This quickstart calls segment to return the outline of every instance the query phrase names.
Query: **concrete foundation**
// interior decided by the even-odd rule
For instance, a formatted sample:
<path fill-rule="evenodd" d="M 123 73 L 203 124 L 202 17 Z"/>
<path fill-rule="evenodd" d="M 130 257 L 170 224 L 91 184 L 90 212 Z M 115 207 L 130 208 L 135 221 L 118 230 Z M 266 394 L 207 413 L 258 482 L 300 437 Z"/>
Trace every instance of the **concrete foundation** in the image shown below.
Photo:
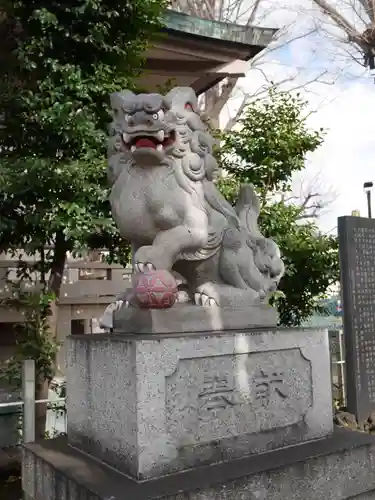
<path fill-rule="evenodd" d="M 375 437 L 339 428 L 331 437 L 304 444 L 212 466 L 202 467 L 152 480 L 139 482 L 70 447 L 64 437 L 37 444 L 26 445 L 24 449 L 23 472 L 23 488 L 29 500 L 232 500 L 342 500 L 346 499 L 375 500 Z"/>

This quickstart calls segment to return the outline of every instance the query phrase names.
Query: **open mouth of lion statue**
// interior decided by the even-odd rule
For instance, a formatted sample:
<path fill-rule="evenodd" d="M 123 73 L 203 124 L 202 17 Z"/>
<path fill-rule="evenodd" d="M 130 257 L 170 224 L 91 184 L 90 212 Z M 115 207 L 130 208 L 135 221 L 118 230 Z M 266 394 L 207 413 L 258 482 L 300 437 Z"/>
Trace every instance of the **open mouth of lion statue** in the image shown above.
<path fill-rule="evenodd" d="M 143 133 L 139 132 L 135 133 L 123 133 L 122 136 L 125 147 L 132 153 L 136 153 L 137 151 L 148 150 L 155 150 L 159 152 L 162 152 L 170 147 L 174 144 L 176 138 L 175 131 L 168 132 L 167 134 L 164 130 L 160 130 L 154 133 Z"/>

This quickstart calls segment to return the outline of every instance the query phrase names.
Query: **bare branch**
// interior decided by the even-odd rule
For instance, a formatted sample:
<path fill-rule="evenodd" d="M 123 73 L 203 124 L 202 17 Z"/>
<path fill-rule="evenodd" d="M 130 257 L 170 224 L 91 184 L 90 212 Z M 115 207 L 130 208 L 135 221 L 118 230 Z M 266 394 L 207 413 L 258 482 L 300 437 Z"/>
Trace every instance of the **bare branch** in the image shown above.
<path fill-rule="evenodd" d="M 347 68 L 354 65 L 343 64 L 347 58 L 359 65 L 367 65 L 373 48 L 375 56 L 375 22 L 373 28 L 365 30 L 369 25 L 369 20 L 374 19 L 373 12 L 375 0 L 312 0 L 315 14 L 307 28 L 302 31 L 299 23 L 301 15 L 292 23 L 286 23 L 279 31 L 277 38 L 267 47 L 252 59 L 248 67 L 262 75 L 262 84 L 250 94 L 241 90 L 241 78 L 228 78 L 209 91 L 205 101 L 204 110 L 214 124 L 218 124 L 220 115 L 223 109 L 227 109 L 228 103 L 232 103 L 231 97 L 235 97 L 237 111 L 229 113 L 229 119 L 225 127 L 226 131 L 234 126 L 245 109 L 247 100 L 265 97 L 269 86 L 276 86 L 282 89 L 297 90 L 302 88 L 313 94 L 317 84 L 332 85 L 345 73 L 346 78 L 350 77 Z M 268 11 L 266 10 L 267 0 L 191 0 L 173 0 L 173 9 L 177 5 L 180 10 L 205 18 L 240 23 L 246 25 L 257 24 Z M 331 32 L 325 32 L 330 43 L 324 47 L 335 66 L 329 72 L 325 69 L 311 69 L 308 59 L 302 66 L 293 69 L 284 64 L 285 71 L 281 78 L 270 77 L 270 71 L 263 65 L 266 63 L 274 65 L 278 63 L 271 59 L 273 52 L 300 40 L 325 31 L 331 27 Z M 309 54 L 312 60 L 318 54 L 319 48 L 311 46 Z M 334 44 L 337 40 L 340 44 L 340 49 L 333 53 Z M 323 16 L 316 15 L 317 6 Z M 348 14 L 351 8 L 353 16 Z M 238 97 L 242 92 L 239 104 Z M 332 55 L 328 52 L 332 47 Z M 339 59 L 341 66 L 337 66 Z"/>
<path fill-rule="evenodd" d="M 255 18 L 261 2 L 261 0 L 256 0 L 251 13 L 248 19 L 247 24 L 248 26 L 253 24 L 255 20 Z"/>
<path fill-rule="evenodd" d="M 354 37 L 360 37 L 360 33 L 358 33 L 354 26 L 341 15 L 340 12 L 327 1 L 325 0 L 312 0 L 323 12 L 325 14 L 331 18 L 339 27 L 343 29 L 350 39 Z"/>
<path fill-rule="evenodd" d="M 373 0 L 359 0 L 366 12 L 369 17 L 372 21 L 374 21 L 375 3 L 375 1 Z M 352 6 L 354 10 L 355 5 L 353 1 L 353 5 Z"/>
<path fill-rule="evenodd" d="M 299 193 L 297 189 L 285 199 L 285 202 L 297 204 L 301 207 L 301 214 L 298 220 L 316 219 L 322 216 L 332 204 L 337 197 L 337 193 L 331 188 L 326 186 L 320 173 L 318 173 L 308 182 L 302 179 L 300 183 Z"/>
<path fill-rule="evenodd" d="M 230 119 L 229 119 L 224 128 L 224 131 L 230 131 L 235 125 L 236 124 L 243 113 L 245 109 L 248 102 L 247 98 L 245 97 L 244 97 L 239 108 L 238 109 L 235 115 Z"/>
<path fill-rule="evenodd" d="M 210 116 L 218 118 L 227 102 L 232 92 L 238 81 L 238 78 L 228 78 L 224 85 L 221 87 L 221 92 L 213 106 L 211 108 L 206 110 L 206 111 Z"/>
<path fill-rule="evenodd" d="M 367 23 L 362 16 L 364 10 L 366 14 L 371 20 L 375 20 L 374 19 L 372 11 L 372 6 L 369 4 L 372 3 L 372 0 L 359 0 L 363 8 L 362 10 L 358 9 L 356 3 L 352 1 L 350 5 L 355 13 L 366 25 Z"/>
<path fill-rule="evenodd" d="M 205 6 L 207 14 L 207 17 L 213 20 L 215 19 L 215 4 L 214 6 L 210 5 L 209 1 L 207 0 L 200 0 L 203 5 Z"/>
<path fill-rule="evenodd" d="M 282 194 L 281 199 L 284 203 L 289 204 L 299 205 L 301 209 L 300 215 L 297 218 L 297 220 L 313 219 L 317 219 L 321 214 L 323 208 L 329 203 L 324 201 L 321 193 L 315 192 L 310 192 L 305 195 L 302 199 L 300 197 L 292 195 L 288 196 Z"/>
<path fill-rule="evenodd" d="M 255 100 L 260 100 L 268 95 L 269 87 L 276 87 L 281 88 L 285 83 L 292 82 L 295 78 L 295 74 L 292 75 L 276 82 L 270 82 L 265 72 L 260 68 L 253 68 L 256 70 L 261 72 L 267 82 L 264 84 L 251 94 L 245 93 L 243 95 L 242 101 L 234 116 L 230 118 L 224 127 L 225 132 L 231 130 L 240 118 L 249 102 Z M 314 83 L 322 83 L 328 85 L 332 85 L 336 82 L 334 80 L 328 81 L 321 80 L 323 79 L 321 78 L 329 73 L 325 70 L 319 74 L 306 81 L 300 83 L 293 86 L 294 91 L 304 88 L 308 92 L 308 86 Z M 312 111 L 309 113 L 313 113 L 313 109 Z"/>
<path fill-rule="evenodd" d="M 223 16 L 225 9 L 225 0 L 218 0 L 218 4 L 217 7 L 218 7 L 217 11 L 219 18 L 220 21 L 224 21 L 225 19 Z"/>
<path fill-rule="evenodd" d="M 181 11 L 199 17 L 201 17 L 213 20 L 216 18 L 215 13 L 215 8 L 216 0 L 211 1 L 209 0 L 172 0 L 171 7 L 175 10 Z"/>
<path fill-rule="evenodd" d="M 375 0 L 359 0 L 364 12 L 367 16 L 367 20 L 364 19 L 358 8 L 359 4 L 355 0 L 351 0 L 349 5 L 355 17 L 354 22 L 349 22 L 348 19 L 341 14 L 338 7 L 334 6 L 332 0 L 313 0 L 314 4 L 318 6 L 323 14 L 335 24 L 339 28 L 343 30 L 348 37 L 346 41 L 357 48 L 361 52 L 364 57 L 364 65 L 374 69 L 375 65 Z M 359 21 L 362 26 L 361 31 L 354 26 L 355 20 Z"/>

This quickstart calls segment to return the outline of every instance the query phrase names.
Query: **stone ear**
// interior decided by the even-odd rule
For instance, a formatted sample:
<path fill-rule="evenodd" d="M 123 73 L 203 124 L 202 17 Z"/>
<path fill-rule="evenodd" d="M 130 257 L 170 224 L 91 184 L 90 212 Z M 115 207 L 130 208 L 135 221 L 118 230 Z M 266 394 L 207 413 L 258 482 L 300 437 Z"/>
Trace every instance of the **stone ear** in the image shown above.
<path fill-rule="evenodd" d="M 206 178 L 211 181 L 215 179 L 218 174 L 218 165 L 216 160 L 212 154 L 207 154 L 204 160 L 205 162 Z"/>
<path fill-rule="evenodd" d="M 164 99 L 168 106 L 168 107 L 172 107 L 174 105 L 180 106 L 184 108 L 189 104 L 192 111 L 196 111 L 198 102 L 196 94 L 194 90 L 190 87 L 176 87 L 166 94 Z"/>
<path fill-rule="evenodd" d="M 110 94 L 110 104 L 113 111 L 118 112 L 125 112 L 129 113 L 133 109 L 135 105 L 136 95 L 132 92 L 128 90 L 114 93 Z"/>

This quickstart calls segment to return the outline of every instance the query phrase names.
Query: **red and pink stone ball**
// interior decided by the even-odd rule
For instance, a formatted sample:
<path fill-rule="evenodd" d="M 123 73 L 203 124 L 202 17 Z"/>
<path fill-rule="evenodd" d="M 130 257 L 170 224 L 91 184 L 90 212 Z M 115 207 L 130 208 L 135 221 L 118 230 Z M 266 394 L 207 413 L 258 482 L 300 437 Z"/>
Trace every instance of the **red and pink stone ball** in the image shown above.
<path fill-rule="evenodd" d="M 172 307 L 176 302 L 178 294 L 178 290 L 176 281 L 172 275 L 166 270 L 153 270 L 137 274 L 134 278 L 134 288 L 133 288 L 136 299 L 141 308 L 160 309 L 166 309 Z"/>

